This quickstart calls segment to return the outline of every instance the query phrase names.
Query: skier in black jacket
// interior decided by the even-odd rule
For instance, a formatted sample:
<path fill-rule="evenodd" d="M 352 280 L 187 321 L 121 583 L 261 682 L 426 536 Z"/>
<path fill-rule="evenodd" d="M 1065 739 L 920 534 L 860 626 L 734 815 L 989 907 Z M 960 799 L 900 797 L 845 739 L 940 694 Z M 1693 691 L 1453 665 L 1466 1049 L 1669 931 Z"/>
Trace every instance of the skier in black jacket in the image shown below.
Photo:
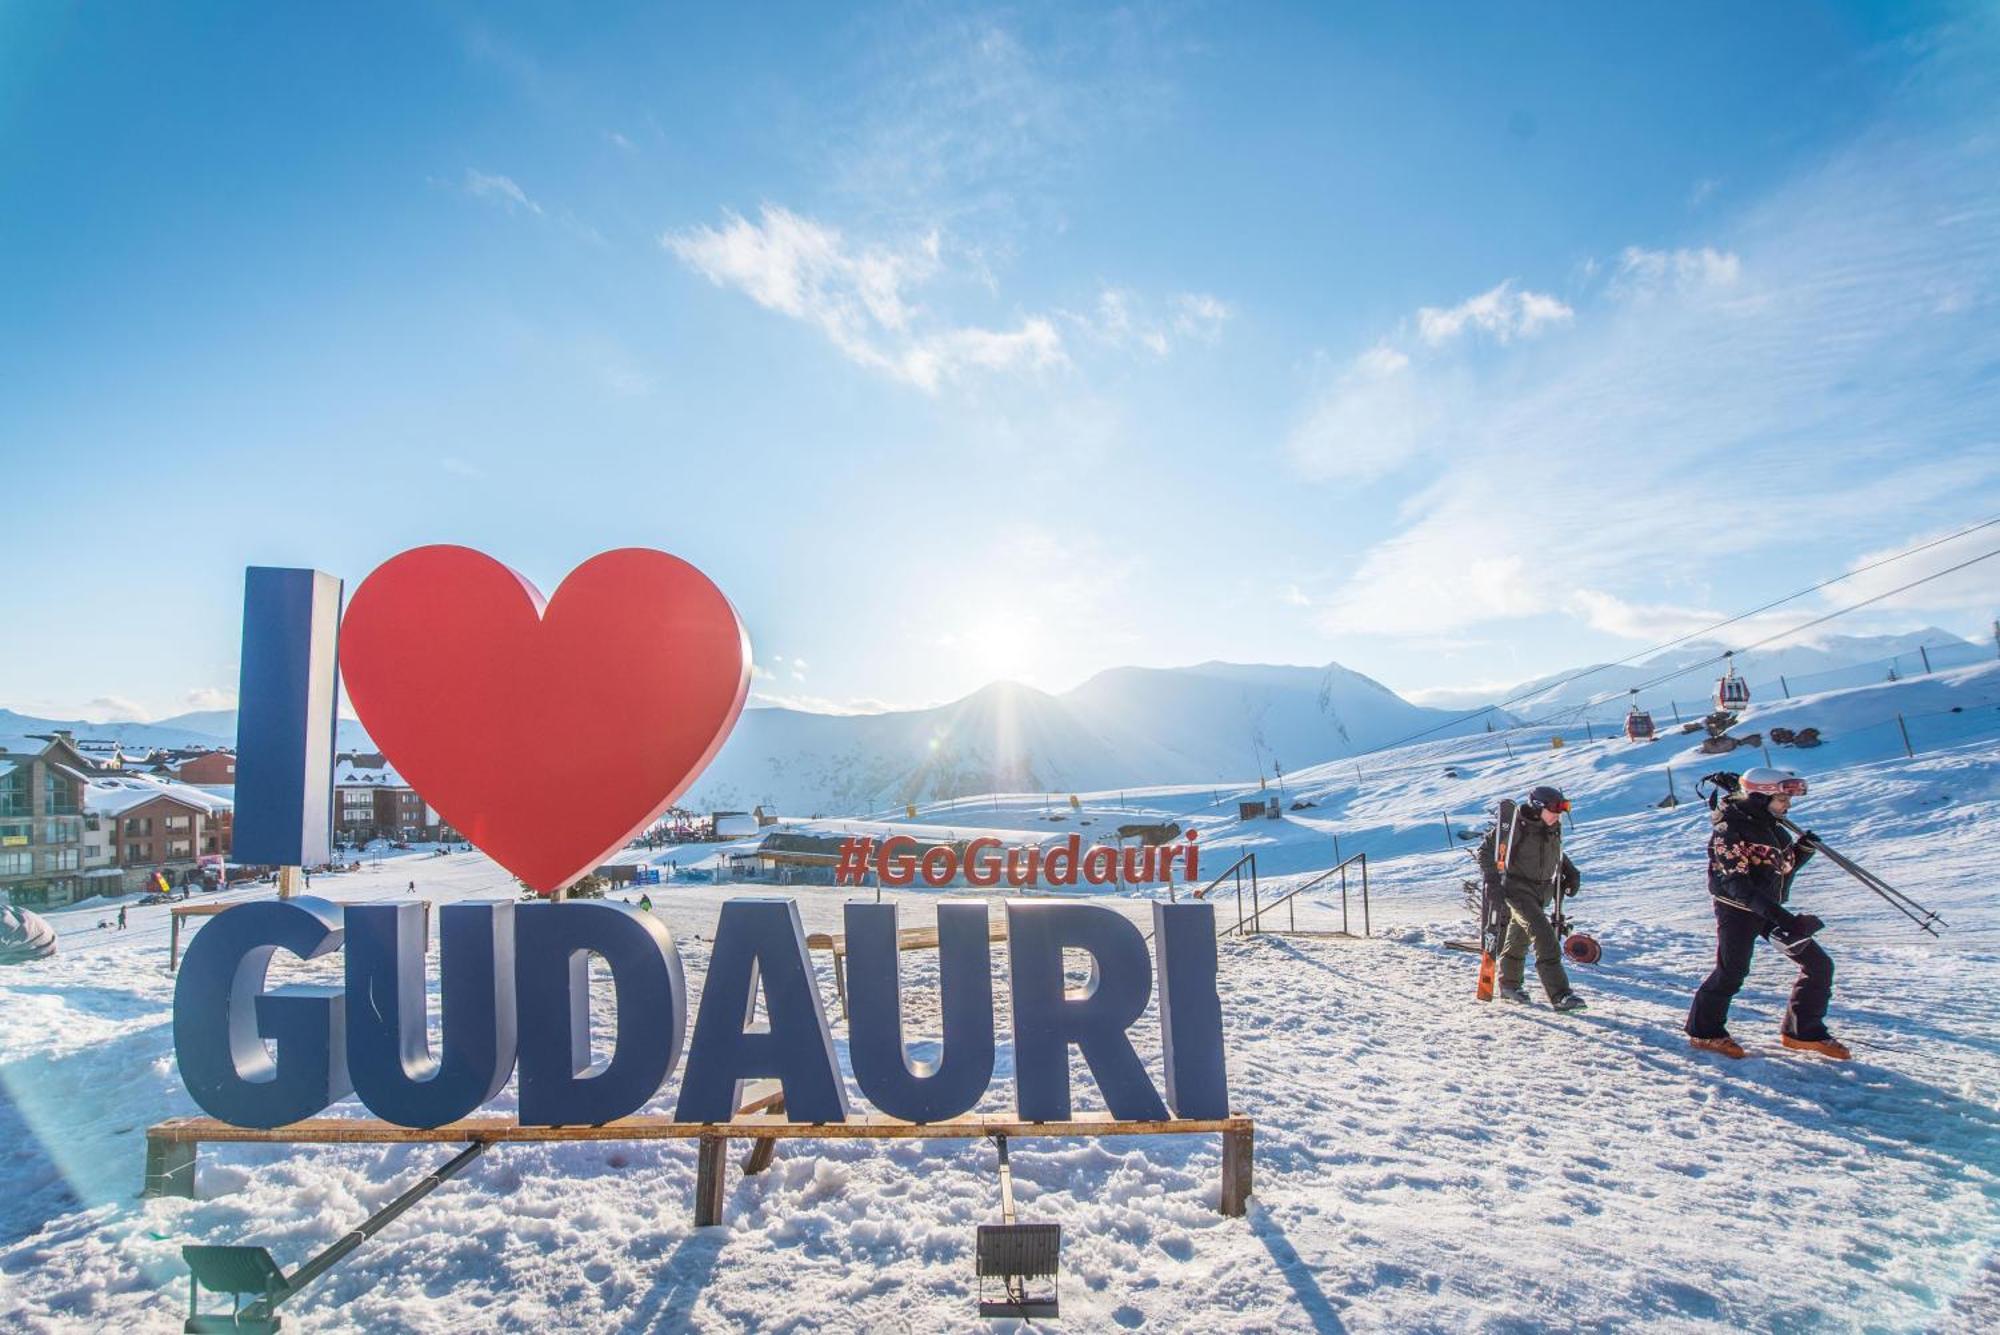
<path fill-rule="evenodd" d="M 1564 895 L 1575 896 L 1580 883 L 1579 873 L 1562 848 L 1561 815 L 1571 807 L 1560 791 L 1550 786 L 1537 786 L 1522 804 L 1503 803 L 1501 817 L 1486 835 L 1477 853 L 1487 889 L 1487 902 L 1506 917 L 1505 938 L 1497 957 L 1498 995 L 1502 1000 L 1528 1005 L 1529 998 L 1523 987 L 1526 955 L 1532 943 L 1538 976 L 1553 1008 L 1565 1012 L 1586 1009 L 1583 999 L 1575 994 L 1562 963 L 1562 948 L 1547 911 L 1559 887 Z"/>
<path fill-rule="evenodd" d="M 1747 976 L 1757 939 L 1774 939 L 1799 968 L 1781 1031 L 1782 1046 L 1845 1060 L 1852 1054 L 1828 1033 L 1824 1019 L 1831 994 L 1834 963 L 1813 937 L 1825 924 L 1815 915 L 1793 913 L 1784 907 L 1795 873 L 1819 847 L 1815 834 L 1806 830 L 1795 843 L 1781 822 L 1793 799 L 1808 791 L 1805 781 L 1787 772 L 1760 766 L 1739 777 L 1736 791 L 1714 805 L 1708 850 L 1708 886 L 1717 923 L 1717 964 L 1697 991 L 1685 1026 L 1693 1047 L 1739 1059 L 1748 1054 L 1725 1030 L 1729 1005 Z"/>

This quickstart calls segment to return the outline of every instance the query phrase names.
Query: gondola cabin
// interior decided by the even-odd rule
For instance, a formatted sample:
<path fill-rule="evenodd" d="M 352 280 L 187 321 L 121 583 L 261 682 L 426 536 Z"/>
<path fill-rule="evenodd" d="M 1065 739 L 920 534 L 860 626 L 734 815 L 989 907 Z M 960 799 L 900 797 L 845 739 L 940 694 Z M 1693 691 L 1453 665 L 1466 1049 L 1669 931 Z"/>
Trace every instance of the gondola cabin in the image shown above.
<path fill-rule="evenodd" d="M 1628 713 L 1624 724 L 1625 735 L 1630 742 L 1648 742 L 1654 739 L 1655 733 L 1654 723 L 1649 713 L 1634 706 Z"/>
<path fill-rule="evenodd" d="M 1718 710 L 1734 713 L 1741 712 L 1750 702 L 1750 692 L 1747 682 L 1734 670 L 1733 661 L 1718 681 L 1715 694 L 1715 705 Z"/>

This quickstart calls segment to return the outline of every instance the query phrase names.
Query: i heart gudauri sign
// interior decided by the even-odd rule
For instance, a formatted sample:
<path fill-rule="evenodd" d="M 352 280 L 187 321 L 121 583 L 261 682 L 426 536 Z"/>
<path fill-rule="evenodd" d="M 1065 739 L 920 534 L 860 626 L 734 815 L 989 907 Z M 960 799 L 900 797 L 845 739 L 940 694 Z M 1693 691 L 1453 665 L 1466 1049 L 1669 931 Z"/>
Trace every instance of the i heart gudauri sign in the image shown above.
<path fill-rule="evenodd" d="M 753 664 L 749 637 L 728 598 L 695 566 L 659 550 L 617 549 L 588 559 L 546 600 L 529 581 L 489 556 L 458 546 L 425 546 L 388 560 L 361 583 L 339 624 L 339 671 L 369 737 L 442 818 L 545 899 L 449 902 L 439 911 L 440 1042 L 429 1043 L 424 908 L 414 903 L 338 905 L 312 896 L 239 904 L 214 917 L 190 942 L 176 985 L 173 1037 L 183 1081 L 199 1107 L 231 1125 L 273 1129 L 314 1115 L 351 1094 L 383 1121 L 428 1129 L 464 1118 L 518 1079 L 518 1120 L 528 1126 L 601 1125 L 642 1109 L 680 1072 L 675 1121 L 728 1122 L 748 1080 L 777 1079 L 790 1121 L 825 1123 L 848 1118 L 847 1087 L 794 899 L 746 896 L 722 904 L 698 1004 L 689 1002 L 679 944 L 654 914 L 621 903 L 554 896 L 644 830 L 693 784 L 724 744 L 745 703 Z M 1098 903 L 1005 900 L 1016 1106 L 1025 1121 L 1071 1118 L 1070 1049 L 1079 1050 L 1114 1118 L 1228 1116 L 1212 905 L 1154 901 L 1152 947 L 1128 918 Z M 846 903 L 849 1074 L 878 1111 L 913 1122 L 939 1122 L 971 1111 L 991 1087 L 997 1047 L 988 903 L 953 901 L 936 905 L 943 1051 L 934 1063 L 913 1062 L 906 1049 L 897 971 L 897 905 Z M 269 968 L 280 950 L 303 960 L 341 959 L 343 985 L 270 985 Z M 245 677 L 302 656 L 250 647 L 262 619 L 307 621 L 259 602 L 246 595 Z M 1165 1080 L 1157 1085 L 1130 1038 L 1157 982 Z M 616 1032 L 608 1059 L 594 1061 L 590 1030 L 593 985 L 608 987 Z M 1065 989 L 1064 952 L 1088 954 L 1094 978 L 1080 994 Z M 521 728 L 560 744 L 530 748 Z M 592 982 L 593 955 L 610 977 Z"/>

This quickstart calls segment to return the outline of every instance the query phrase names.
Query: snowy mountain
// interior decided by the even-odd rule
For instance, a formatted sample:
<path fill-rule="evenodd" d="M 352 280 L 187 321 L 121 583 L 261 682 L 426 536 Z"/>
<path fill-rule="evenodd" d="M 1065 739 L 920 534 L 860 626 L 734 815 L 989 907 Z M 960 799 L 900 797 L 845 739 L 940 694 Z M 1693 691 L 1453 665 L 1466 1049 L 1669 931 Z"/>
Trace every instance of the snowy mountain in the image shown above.
<path fill-rule="evenodd" d="M 747 710 L 730 740 L 686 800 L 695 808 L 772 804 L 788 813 L 851 814 L 986 792 L 1069 792 L 1140 784 L 1253 782 L 1261 774 L 1336 759 L 1453 719 L 1452 713 L 1413 705 L 1373 680 L 1335 664 L 1322 667 L 1243 665 L 1209 662 L 1189 668 L 1113 668 L 1058 696 L 1013 683 L 996 683 L 962 700 L 932 709 L 859 716 L 827 716 L 776 708 Z M 1445 727 L 1441 736 L 1483 727 L 1483 723 Z"/>
<path fill-rule="evenodd" d="M 48 719 L 20 714 L 0 707 L 0 735 L 21 736 L 68 730 L 79 740 L 97 739 L 121 742 L 131 748 L 209 747 L 232 744 L 234 735 L 233 712 L 228 735 L 184 726 L 170 720 L 155 724 Z"/>
<path fill-rule="evenodd" d="M 1886 680 L 1892 668 L 1898 677 L 1915 676 L 1929 669 L 1963 666 L 1995 657 L 1994 646 L 1975 644 L 1934 626 L 1902 634 L 1833 636 L 1811 643 L 1784 644 L 1734 655 L 1735 670 L 1751 684 L 1754 699 L 1857 686 Z M 1675 669 L 1712 660 L 1732 647 L 1720 641 L 1698 639 L 1631 665 L 1575 667 L 1540 677 L 1500 691 L 1438 690 L 1420 693 L 1427 706 L 1463 710 L 1521 697 L 1514 712 L 1527 716 L 1601 700 L 1592 717 L 1621 715 L 1628 702 L 1625 692 Z M 1722 669 L 1710 665 L 1641 691 L 1640 704 L 1661 711 L 1676 701 L 1684 711 L 1700 710 Z M 1587 671 L 1578 681 L 1566 680 Z"/>
<path fill-rule="evenodd" d="M 131 749 L 234 746 L 236 738 L 236 710 L 215 710 L 191 712 L 147 723 L 120 721 L 58 720 L 20 714 L 0 707 L 0 735 L 24 735 L 50 733 L 60 729 L 72 732 L 78 740 L 95 739 L 120 742 Z M 343 750 L 368 750 L 372 746 L 359 722 L 343 718 L 338 721 L 337 744 Z"/>
<path fill-rule="evenodd" d="M 1271 773 L 1274 762 L 1290 769 L 1346 756 L 1452 719 L 1452 712 L 1415 706 L 1376 682 L 1333 663 L 1323 668 L 1209 663 L 1180 669 L 1115 668 L 1059 696 L 1014 683 L 995 683 L 947 706 L 869 715 L 828 715 L 782 708 L 748 708 L 719 756 L 683 801 L 695 809 L 744 808 L 763 802 L 791 813 L 853 814 L 986 792 L 1066 792 L 1131 784 L 1241 782 Z M 105 737 L 145 746 L 233 744 L 237 723 L 233 709 L 185 714 L 153 724 L 58 722 L 0 712 L 0 731 L 32 732 L 67 727 L 81 737 Z M 372 747 L 358 721 L 340 720 L 339 747 L 362 751 Z"/>

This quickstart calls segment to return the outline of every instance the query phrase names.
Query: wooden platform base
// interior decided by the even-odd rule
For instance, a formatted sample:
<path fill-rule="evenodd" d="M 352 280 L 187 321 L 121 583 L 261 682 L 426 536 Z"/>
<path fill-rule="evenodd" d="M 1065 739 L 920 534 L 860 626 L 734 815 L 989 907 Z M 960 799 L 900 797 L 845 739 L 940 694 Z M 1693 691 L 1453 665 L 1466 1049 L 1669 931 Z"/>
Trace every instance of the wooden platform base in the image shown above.
<path fill-rule="evenodd" d="M 1002 1115 L 975 1115 L 937 1123 L 912 1123 L 877 1115 L 854 1117 L 839 1123 L 790 1122 L 768 1109 L 780 1106 L 774 1096 L 760 1101 L 760 1110 L 718 1123 L 681 1123 L 662 1116 L 635 1116 L 596 1126 L 537 1127 L 495 1118 L 470 1119 L 426 1129 L 404 1127 L 369 1118 L 312 1118 L 274 1129 L 241 1128 L 204 1117 L 178 1118 L 148 1128 L 145 1195 L 192 1197 L 197 1150 L 202 1143 L 308 1144 L 519 1143 L 675 1140 L 697 1140 L 696 1226 L 716 1225 L 722 1220 L 727 1146 L 732 1138 L 757 1142 L 743 1167 L 746 1173 L 762 1172 L 780 1140 L 983 1138 L 1002 1134 L 1015 1139 L 1157 1135 L 1220 1134 L 1223 1142 L 1220 1213 L 1241 1217 L 1252 1189 L 1254 1123 L 1246 1116 L 1199 1120 L 1121 1121 L 1104 1114 L 1083 1114 L 1061 1122 L 1032 1122 Z"/>

